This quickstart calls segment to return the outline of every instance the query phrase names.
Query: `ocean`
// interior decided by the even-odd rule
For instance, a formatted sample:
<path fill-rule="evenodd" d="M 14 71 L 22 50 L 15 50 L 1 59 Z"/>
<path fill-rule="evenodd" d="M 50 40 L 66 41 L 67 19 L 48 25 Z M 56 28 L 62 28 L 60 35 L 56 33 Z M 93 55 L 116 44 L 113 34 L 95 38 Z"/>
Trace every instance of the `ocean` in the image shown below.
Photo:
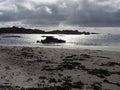
<path fill-rule="evenodd" d="M 100 34 L 83 35 L 74 35 L 58 34 L 1 34 L 0 37 L 0 45 L 9 46 L 21 46 L 38 47 L 56 48 L 60 48 L 77 49 L 87 49 L 102 50 L 119 51 L 120 51 L 120 34 L 118 33 L 110 34 L 112 33 L 102 33 Z M 56 44 L 48 44 L 36 43 L 37 40 L 41 40 L 45 39 L 45 38 L 41 36 L 53 36 L 59 39 L 67 40 L 66 41 L 66 43 Z"/>

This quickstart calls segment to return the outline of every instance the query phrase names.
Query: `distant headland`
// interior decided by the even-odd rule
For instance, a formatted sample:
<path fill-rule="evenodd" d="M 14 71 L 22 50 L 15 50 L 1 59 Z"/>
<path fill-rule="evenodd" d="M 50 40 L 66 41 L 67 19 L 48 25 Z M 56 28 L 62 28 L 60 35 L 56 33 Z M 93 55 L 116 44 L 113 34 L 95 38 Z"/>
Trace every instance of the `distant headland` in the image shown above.
<path fill-rule="evenodd" d="M 74 34 L 78 35 L 85 34 L 83 35 L 95 34 L 99 34 L 97 33 L 93 33 L 95 32 L 89 33 L 91 32 L 87 32 L 83 31 L 85 32 L 80 32 L 77 30 L 59 30 L 47 31 L 36 29 L 29 29 L 21 27 L 21 28 L 14 26 L 12 27 L 10 27 L 0 28 L 0 34 Z"/>

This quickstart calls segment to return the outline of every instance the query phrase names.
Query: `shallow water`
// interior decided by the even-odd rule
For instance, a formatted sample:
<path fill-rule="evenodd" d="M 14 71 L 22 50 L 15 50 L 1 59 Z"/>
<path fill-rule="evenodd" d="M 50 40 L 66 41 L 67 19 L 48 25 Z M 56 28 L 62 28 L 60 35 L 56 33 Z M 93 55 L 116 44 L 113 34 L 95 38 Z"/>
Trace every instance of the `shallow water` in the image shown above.
<path fill-rule="evenodd" d="M 1 34 L 0 37 L 0 45 L 9 45 L 22 46 L 39 47 L 51 47 L 60 48 L 79 49 L 79 48 L 82 49 L 82 48 L 85 49 L 100 49 L 105 50 L 120 51 L 120 34 L 102 34 L 86 35 L 65 35 L 57 34 L 59 35 L 55 34 Z M 58 44 L 48 44 L 36 43 L 37 40 L 41 40 L 45 38 L 40 36 L 53 36 L 60 39 L 66 40 L 66 43 Z"/>

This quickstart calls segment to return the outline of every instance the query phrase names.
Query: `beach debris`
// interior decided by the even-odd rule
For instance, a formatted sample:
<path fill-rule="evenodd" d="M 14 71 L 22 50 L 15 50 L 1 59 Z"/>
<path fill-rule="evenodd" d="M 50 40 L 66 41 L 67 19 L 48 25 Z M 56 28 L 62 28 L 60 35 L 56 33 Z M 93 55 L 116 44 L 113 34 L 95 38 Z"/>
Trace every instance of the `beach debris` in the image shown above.
<path fill-rule="evenodd" d="M 70 70 L 75 69 L 86 68 L 82 65 L 80 64 L 82 63 L 76 62 L 72 62 L 64 61 L 66 62 L 62 62 L 58 67 L 59 70 Z"/>
<path fill-rule="evenodd" d="M 109 57 L 101 56 L 97 56 L 97 58 L 99 58 L 110 59 Z"/>
<path fill-rule="evenodd" d="M 81 54 L 80 56 L 83 58 L 88 58 L 88 60 L 91 56 L 87 54 Z"/>
<path fill-rule="evenodd" d="M 109 62 L 105 64 L 103 63 L 99 66 L 116 66 L 116 65 L 120 66 L 120 63 L 114 62 Z"/>
<path fill-rule="evenodd" d="M 92 86 L 94 90 L 102 90 L 102 86 L 101 83 L 96 82 L 91 85 Z"/>
<path fill-rule="evenodd" d="M 120 83 L 117 83 L 111 82 L 106 79 L 105 78 L 104 82 L 107 83 L 116 85 L 120 87 Z"/>
<path fill-rule="evenodd" d="M 82 89 L 84 85 L 81 81 L 77 81 L 79 82 L 74 82 L 73 84 L 73 88 L 75 88 Z"/>
<path fill-rule="evenodd" d="M 49 83 L 56 83 L 57 82 L 55 78 L 50 78 Z"/>
<path fill-rule="evenodd" d="M 91 69 L 87 70 L 88 74 L 96 75 L 97 76 L 103 78 L 105 78 L 105 76 L 110 76 L 111 74 L 108 70 L 100 69 Z"/>
<path fill-rule="evenodd" d="M 11 86 L 0 86 L 0 90 L 15 90 L 15 88 Z"/>

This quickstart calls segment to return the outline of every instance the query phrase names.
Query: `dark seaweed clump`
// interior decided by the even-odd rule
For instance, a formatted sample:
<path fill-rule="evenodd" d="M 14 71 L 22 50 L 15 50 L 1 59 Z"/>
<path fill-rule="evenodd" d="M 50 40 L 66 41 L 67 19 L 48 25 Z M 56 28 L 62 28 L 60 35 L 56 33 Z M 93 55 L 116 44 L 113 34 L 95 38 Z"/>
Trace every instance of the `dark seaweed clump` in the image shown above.
<path fill-rule="evenodd" d="M 102 78 L 105 78 L 105 76 L 110 76 L 111 74 L 108 70 L 100 69 L 89 69 L 88 72 L 90 74 L 95 75 Z"/>
<path fill-rule="evenodd" d="M 101 83 L 96 82 L 91 85 L 94 90 L 102 90 L 102 86 Z"/>

